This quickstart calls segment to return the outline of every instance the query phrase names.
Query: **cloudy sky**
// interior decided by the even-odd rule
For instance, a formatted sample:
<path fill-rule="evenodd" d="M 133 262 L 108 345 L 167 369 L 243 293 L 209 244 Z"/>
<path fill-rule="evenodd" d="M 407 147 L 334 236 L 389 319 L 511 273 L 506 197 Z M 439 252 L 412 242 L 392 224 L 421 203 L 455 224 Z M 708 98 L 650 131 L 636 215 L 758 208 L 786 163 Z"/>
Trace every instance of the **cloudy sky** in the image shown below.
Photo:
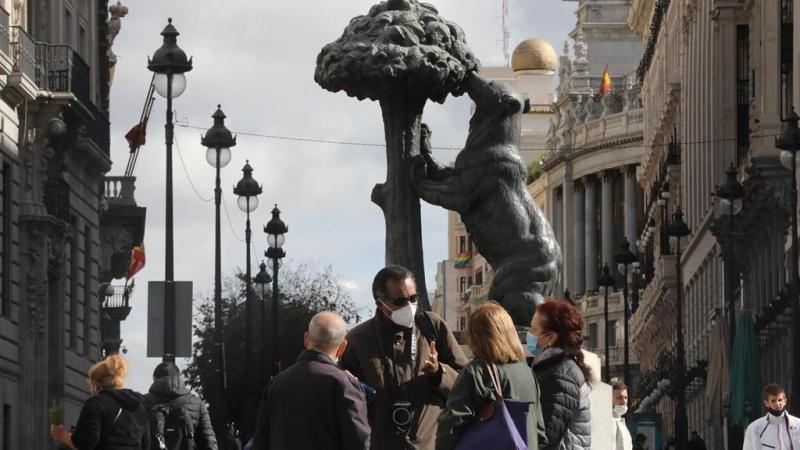
<path fill-rule="evenodd" d="M 194 70 L 187 74 L 188 88 L 175 102 L 176 119 L 191 126 L 210 127 L 216 104 L 222 104 L 230 130 L 292 137 L 354 142 L 383 143 L 383 130 L 379 105 L 322 90 L 313 80 L 316 55 L 323 45 L 336 39 L 353 16 L 366 13 L 375 0 L 261 0 L 127 0 L 129 11 L 113 49 L 119 59 L 111 94 L 112 176 L 123 173 L 128 156 L 124 133 L 138 121 L 151 73 L 146 70 L 146 57 L 161 45 L 160 33 L 170 16 L 179 32 L 179 45 L 194 57 Z M 254 178 L 264 185 L 260 208 L 253 215 L 254 268 L 267 244 L 260 227 L 268 221 L 270 208 L 276 202 L 289 229 L 285 246 L 288 264 L 311 263 L 320 268 L 331 265 L 367 318 L 374 305 L 368 289 L 375 272 L 383 265 L 384 222 L 379 208 L 369 201 L 372 185 L 385 179 L 385 154 L 383 148 L 286 141 L 240 135 L 230 163 L 222 172 L 223 195 L 233 228 L 222 213 L 223 272 L 228 276 L 245 265 L 244 214 L 237 209 L 232 187 L 242 176 L 240 169 L 249 158 Z M 178 126 L 175 137 L 189 177 L 176 151 L 174 169 L 176 280 L 193 280 L 196 298 L 205 298 L 213 290 L 214 248 L 213 168 L 206 163 L 199 130 Z M 136 201 L 147 208 L 146 247 L 147 267 L 137 276 L 133 312 L 123 326 L 123 339 L 132 367 L 129 383 L 134 389 L 146 391 L 156 359 L 146 359 L 146 282 L 163 279 L 165 162 L 163 146 L 164 101 L 159 97 L 152 111 L 146 146 L 142 148 L 136 169 Z M 485 66 L 503 64 L 500 18 L 501 0 L 432 0 L 442 16 L 463 26 L 470 46 Z M 510 0 L 512 47 L 527 37 L 542 36 L 559 49 L 575 22 L 576 3 L 557 0 Z M 434 129 L 434 146 L 460 146 L 465 140 L 470 106 L 466 97 L 448 99 L 445 105 L 427 104 L 424 120 Z M 446 258 L 446 212 L 426 205 L 422 209 L 427 289 L 433 290 L 435 263 Z M 434 156 L 443 161 L 453 161 L 457 152 L 441 150 Z"/>

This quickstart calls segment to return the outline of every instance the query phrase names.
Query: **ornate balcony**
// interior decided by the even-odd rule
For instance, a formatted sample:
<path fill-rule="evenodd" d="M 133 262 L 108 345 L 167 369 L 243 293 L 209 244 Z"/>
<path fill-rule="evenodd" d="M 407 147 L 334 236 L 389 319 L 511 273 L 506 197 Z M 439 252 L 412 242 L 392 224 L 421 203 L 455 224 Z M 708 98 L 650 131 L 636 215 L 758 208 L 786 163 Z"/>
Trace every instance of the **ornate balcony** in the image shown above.
<path fill-rule="evenodd" d="M 654 355 L 659 353 L 658 349 L 668 345 L 672 338 L 675 329 L 674 298 L 677 286 L 676 267 L 676 255 L 659 255 L 655 261 L 654 274 L 650 283 L 645 287 L 638 310 L 630 318 L 630 332 L 632 348 L 639 358 L 643 368 L 651 368 L 655 363 Z"/>
<path fill-rule="evenodd" d="M 13 59 L 11 49 L 11 41 L 10 18 L 9 13 L 0 6 L 0 75 L 8 75 L 12 73 L 13 67 Z M 0 89 L 2 86 L 0 83 Z"/>
<path fill-rule="evenodd" d="M 123 278 L 127 272 L 133 246 L 142 242 L 145 228 L 146 208 L 137 206 L 134 196 L 135 184 L 135 177 L 110 176 L 105 178 L 105 210 L 101 219 L 101 230 L 102 254 L 100 278 L 101 282 L 109 282 L 113 279 Z"/>
<path fill-rule="evenodd" d="M 133 285 L 119 285 L 111 286 L 104 283 L 103 290 L 109 290 L 109 292 L 101 292 L 101 295 L 105 295 L 105 299 L 102 305 L 101 321 L 102 339 L 102 346 L 105 355 L 118 353 L 122 342 L 120 325 L 128 316 L 131 310 L 130 303 L 130 296 L 133 291 Z"/>

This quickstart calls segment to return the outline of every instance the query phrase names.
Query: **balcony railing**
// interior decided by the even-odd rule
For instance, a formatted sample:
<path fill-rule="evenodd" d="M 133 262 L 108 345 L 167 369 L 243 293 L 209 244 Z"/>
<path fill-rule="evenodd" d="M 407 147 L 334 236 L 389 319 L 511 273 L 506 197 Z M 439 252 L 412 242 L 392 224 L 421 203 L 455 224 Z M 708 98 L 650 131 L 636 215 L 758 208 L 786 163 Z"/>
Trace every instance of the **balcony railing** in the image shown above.
<path fill-rule="evenodd" d="M 578 148 L 586 145 L 624 138 L 635 135 L 640 135 L 644 129 L 643 115 L 644 111 L 640 108 L 612 114 L 605 114 L 598 119 L 588 120 L 584 123 L 575 126 L 574 137 L 575 141 L 574 146 Z"/>
<path fill-rule="evenodd" d="M 107 176 L 105 179 L 105 196 L 110 205 L 115 205 L 136 206 L 134 195 L 136 177 L 128 176 Z"/>
<path fill-rule="evenodd" d="M 12 40 L 11 44 L 13 51 L 14 70 L 20 72 L 29 77 L 30 80 L 36 80 L 40 77 L 39 73 L 42 71 L 37 67 L 36 52 L 36 44 L 30 35 L 20 26 L 12 26 Z"/>
<path fill-rule="evenodd" d="M 37 84 L 41 89 L 54 92 L 71 92 L 85 107 L 91 103 L 89 66 L 83 60 L 69 45 L 60 44 L 54 45 L 43 43 L 37 43 L 37 60 L 43 67 L 42 76 L 37 80 Z"/>
<path fill-rule="evenodd" d="M 106 298 L 103 304 L 104 308 L 129 308 L 129 298 L 133 289 L 133 285 L 124 286 L 116 285 L 112 286 L 114 293 Z"/>

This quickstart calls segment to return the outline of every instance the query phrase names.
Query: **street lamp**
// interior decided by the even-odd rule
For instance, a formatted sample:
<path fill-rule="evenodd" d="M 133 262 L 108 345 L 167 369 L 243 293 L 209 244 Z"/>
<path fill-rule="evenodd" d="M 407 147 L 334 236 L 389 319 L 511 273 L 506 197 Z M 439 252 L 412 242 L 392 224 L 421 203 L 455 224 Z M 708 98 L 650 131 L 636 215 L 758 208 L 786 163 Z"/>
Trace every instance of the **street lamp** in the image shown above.
<path fill-rule="evenodd" d="M 792 333 L 793 350 L 792 361 L 791 393 L 792 399 L 789 403 L 792 413 L 797 414 L 800 409 L 800 304 L 798 304 L 798 281 L 800 281 L 798 271 L 798 222 L 797 157 L 798 145 L 800 145 L 800 129 L 798 129 L 798 116 L 793 108 L 788 117 L 784 120 L 782 135 L 777 138 L 775 143 L 776 147 L 782 150 L 780 157 L 781 163 L 791 171 L 790 209 L 791 219 L 791 255 L 789 273 L 791 277 Z"/>
<path fill-rule="evenodd" d="M 264 383 L 266 379 L 266 339 L 266 288 L 271 282 L 271 277 L 267 271 L 267 265 L 262 261 L 260 265 L 260 269 L 254 278 L 254 283 L 259 287 L 261 292 L 260 313 L 260 361 L 259 368 L 260 372 L 259 377 L 259 382 Z"/>
<path fill-rule="evenodd" d="M 610 273 L 610 268 L 606 262 L 603 266 L 600 276 L 598 278 L 598 284 L 602 289 L 604 294 L 604 298 L 605 344 L 605 377 L 607 382 L 611 380 L 610 369 L 609 321 L 609 309 L 608 298 L 609 292 L 613 287 L 615 283 L 614 277 Z"/>
<path fill-rule="evenodd" d="M 630 385 L 631 381 L 629 370 L 629 328 L 628 324 L 629 318 L 629 305 L 628 280 L 629 266 L 637 261 L 637 257 L 630 250 L 630 245 L 627 238 L 623 238 L 619 253 L 615 254 L 615 261 L 618 265 L 618 271 L 623 277 L 624 318 L 623 323 L 624 354 L 623 371 L 624 382 Z"/>
<path fill-rule="evenodd" d="M 660 251 L 662 255 L 668 255 L 670 251 L 669 246 L 667 232 L 668 215 L 667 208 L 668 201 L 671 196 L 670 185 L 667 180 L 662 187 L 657 204 L 661 209 L 662 215 L 662 219 L 660 231 Z"/>
<path fill-rule="evenodd" d="M 715 195 L 720 199 L 718 211 L 724 216 L 728 216 L 728 232 L 727 241 L 725 246 L 726 280 L 728 287 L 728 309 L 730 328 L 730 351 L 732 356 L 736 324 L 735 321 L 735 290 L 736 284 L 733 279 L 737 276 L 734 267 L 733 243 L 734 235 L 734 216 L 739 214 L 742 209 L 742 199 L 745 195 L 744 189 L 737 179 L 737 171 L 732 163 L 726 173 L 726 181 L 716 189 Z"/>
<path fill-rule="evenodd" d="M 217 109 L 212 116 L 214 122 L 212 126 L 201 139 L 201 145 L 206 147 L 206 160 L 215 170 L 215 270 L 214 301 L 214 342 L 216 353 L 216 370 L 218 388 L 217 407 L 215 414 L 215 433 L 219 436 L 226 436 L 226 384 L 223 335 L 222 329 L 221 268 L 221 231 L 220 216 L 221 192 L 220 169 L 228 164 L 231 158 L 230 148 L 236 145 L 236 139 L 224 124 L 225 116 L 219 104 Z"/>
<path fill-rule="evenodd" d="M 284 222 L 280 218 L 280 211 L 276 204 L 272 212 L 272 218 L 263 229 L 267 236 L 269 248 L 264 254 L 268 259 L 268 264 L 272 271 L 273 295 L 272 302 L 273 347 L 272 362 L 272 375 L 276 375 L 280 370 L 278 354 L 279 350 L 279 346 L 278 319 L 279 315 L 278 270 L 281 265 L 281 261 L 286 255 L 282 247 L 285 241 L 285 234 L 289 231 Z"/>
<path fill-rule="evenodd" d="M 253 332 L 252 328 L 253 320 L 252 316 L 251 273 L 251 240 L 250 213 L 256 210 L 258 206 L 258 197 L 262 192 L 262 188 L 252 176 L 253 170 L 248 160 L 242 169 L 243 177 L 233 189 L 233 193 L 238 196 L 237 203 L 240 210 L 246 213 L 246 227 L 245 231 L 246 255 L 245 294 L 245 373 L 251 374 Z M 255 396 L 250 395 L 247 402 L 250 414 L 247 414 L 247 419 L 244 423 L 243 431 L 246 439 L 250 439 L 252 432 L 252 424 L 255 417 Z M 252 376 L 247 379 L 252 382 Z"/>
<path fill-rule="evenodd" d="M 192 69 L 192 60 L 187 58 L 185 52 L 177 46 L 177 38 L 179 34 L 173 25 L 170 17 L 167 25 L 161 33 L 163 40 L 162 46 L 154 52 L 152 59 L 148 58 L 148 69 L 155 73 L 155 78 L 156 91 L 167 100 L 165 132 L 166 150 L 166 192 L 165 207 L 166 211 L 165 228 L 165 300 L 164 323 L 164 350 L 163 361 L 174 362 L 176 349 L 175 326 L 174 248 L 173 229 L 173 193 L 172 164 L 173 122 L 172 99 L 179 96 L 185 88 L 186 84 L 184 73 Z"/>
<path fill-rule="evenodd" d="M 676 277 L 677 282 L 676 291 L 676 362 L 674 387 L 676 388 L 675 427 L 676 448 L 681 449 L 687 448 L 688 434 L 688 421 L 686 409 L 685 391 L 686 387 L 686 366 L 684 344 L 682 316 L 682 297 L 683 289 L 681 257 L 681 238 L 690 235 L 690 229 L 683 219 L 683 214 L 679 207 L 675 209 L 672 221 L 667 230 L 668 235 L 673 238 L 675 243 Z"/>

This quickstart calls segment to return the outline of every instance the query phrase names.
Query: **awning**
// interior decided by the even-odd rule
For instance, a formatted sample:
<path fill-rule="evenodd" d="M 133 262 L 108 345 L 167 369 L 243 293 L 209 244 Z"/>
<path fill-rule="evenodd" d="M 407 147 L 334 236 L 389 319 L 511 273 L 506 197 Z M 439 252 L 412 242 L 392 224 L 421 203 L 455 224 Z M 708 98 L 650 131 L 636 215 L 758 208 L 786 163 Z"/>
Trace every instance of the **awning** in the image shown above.
<path fill-rule="evenodd" d="M 742 311 L 739 318 L 736 329 L 730 378 L 731 405 L 729 418 L 731 423 L 742 426 L 746 426 L 760 415 L 761 394 L 762 386 L 760 370 L 760 357 L 759 346 L 754 328 L 753 320 L 749 311 Z"/>

